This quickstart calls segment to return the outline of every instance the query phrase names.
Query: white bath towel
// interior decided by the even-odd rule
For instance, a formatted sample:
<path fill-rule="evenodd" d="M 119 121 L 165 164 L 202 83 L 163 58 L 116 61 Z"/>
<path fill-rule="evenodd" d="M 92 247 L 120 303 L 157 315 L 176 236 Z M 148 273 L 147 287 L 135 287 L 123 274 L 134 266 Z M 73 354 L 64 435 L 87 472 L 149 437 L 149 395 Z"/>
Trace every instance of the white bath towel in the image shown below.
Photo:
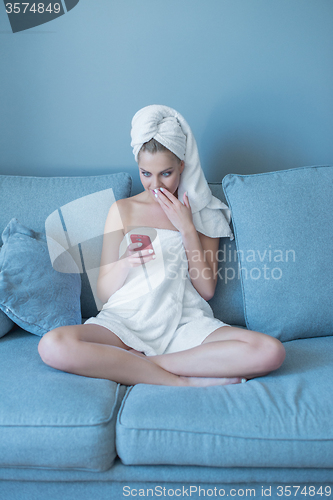
<path fill-rule="evenodd" d="M 178 189 L 178 199 L 183 203 L 183 194 L 187 191 L 192 213 L 194 225 L 199 232 L 211 237 L 229 237 L 233 240 L 233 234 L 229 225 L 231 217 L 230 209 L 217 198 L 213 196 L 202 170 L 196 141 L 190 127 L 182 115 L 172 108 L 161 105 L 150 105 L 139 110 L 132 119 L 131 144 L 136 162 L 142 145 L 154 138 L 178 157 L 185 162 L 185 167 L 180 177 L 180 183 Z"/>
<path fill-rule="evenodd" d="M 123 255 L 130 241 L 130 234 L 144 234 L 150 237 L 155 252 L 156 258 L 146 263 L 131 269 L 122 287 L 113 294 L 98 315 L 87 320 L 85 324 L 95 324 L 105 327 L 114 333 L 127 345 L 136 350 L 144 352 L 147 356 L 181 351 L 200 345 L 207 336 L 218 328 L 227 324 L 214 317 L 211 307 L 201 296 L 193 286 L 188 273 L 188 263 L 180 232 L 167 229 L 147 227 L 134 228 L 124 236 L 119 249 L 119 256 Z"/>

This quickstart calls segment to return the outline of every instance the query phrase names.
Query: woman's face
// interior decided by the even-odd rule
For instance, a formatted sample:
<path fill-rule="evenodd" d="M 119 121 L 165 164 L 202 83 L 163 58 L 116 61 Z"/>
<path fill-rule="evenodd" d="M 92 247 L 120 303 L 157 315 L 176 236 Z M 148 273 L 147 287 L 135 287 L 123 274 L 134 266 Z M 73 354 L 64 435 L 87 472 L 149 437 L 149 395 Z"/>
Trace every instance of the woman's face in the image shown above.
<path fill-rule="evenodd" d="M 139 153 L 139 163 L 138 163 L 140 175 L 140 179 L 145 190 L 150 193 L 150 195 L 157 203 L 153 190 L 156 188 L 165 188 L 176 196 L 180 179 L 180 175 L 183 170 L 185 165 L 184 161 L 179 162 L 174 156 L 174 155 L 167 152 L 163 152 L 151 153 L 147 151 L 144 151 Z"/>

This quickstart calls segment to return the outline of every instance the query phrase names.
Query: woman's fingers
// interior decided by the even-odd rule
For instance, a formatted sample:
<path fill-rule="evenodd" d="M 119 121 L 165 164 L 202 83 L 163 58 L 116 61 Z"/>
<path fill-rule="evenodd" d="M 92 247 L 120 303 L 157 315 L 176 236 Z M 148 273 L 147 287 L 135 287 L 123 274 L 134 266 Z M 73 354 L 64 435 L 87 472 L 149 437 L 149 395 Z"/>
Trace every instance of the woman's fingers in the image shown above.
<path fill-rule="evenodd" d="M 132 256 L 141 257 L 150 256 L 154 253 L 153 250 L 149 249 L 150 250 L 146 249 L 148 250 L 132 251 L 130 249 L 130 255 Z"/>
<path fill-rule="evenodd" d="M 163 188 L 161 188 L 159 193 L 158 198 L 164 205 L 170 208 L 174 205 L 178 205 L 177 204 L 181 205 L 181 203 L 178 199 L 178 198 L 174 196 L 171 192 Z"/>
<path fill-rule="evenodd" d="M 162 188 L 160 188 L 160 190 L 170 201 L 174 203 L 179 201 L 177 197 L 174 196 L 171 192 L 166 189 Z"/>
<path fill-rule="evenodd" d="M 142 243 L 138 242 L 134 242 L 136 243 L 131 243 L 128 245 L 128 249 L 132 251 L 139 250 L 142 245 Z"/>
<path fill-rule="evenodd" d="M 155 259 L 155 255 L 151 249 L 145 249 L 147 250 L 135 251 L 131 251 L 130 249 L 130 253 L 128 257 L 127 256 L 128 261 L 131 266 L 136 266 L 141 265 L 148 262 L 153 259 Z"/>
<path fill-rule="evenodd" d="M 162 192 L 159 190 L 157 190 L 157 192 L 155 195 L 156 198 L 162 208 L 169 208 L 172 206 L 172 202 L 171 201 L 166 195 L 165 189 L 163 195 Z"/>

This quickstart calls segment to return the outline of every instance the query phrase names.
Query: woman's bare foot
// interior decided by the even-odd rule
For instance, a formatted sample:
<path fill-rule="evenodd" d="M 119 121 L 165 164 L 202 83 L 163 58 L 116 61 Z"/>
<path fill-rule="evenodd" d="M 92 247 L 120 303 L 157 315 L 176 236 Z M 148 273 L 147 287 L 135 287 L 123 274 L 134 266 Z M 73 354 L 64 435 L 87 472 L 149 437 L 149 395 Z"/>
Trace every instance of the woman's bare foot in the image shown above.
<path fill-rule="evenodd" d="M 246 382 L 246 379 L 240 377 L 228 378 L 222 378 L 200 377 L 190 377 L 180 376 L 181 381 L 182 385 L 188 386 L 199 387 L 203 387 L 221 385 L 239 384 L 240 383 Z"/>
<path fill-rule="evenodd" d="M 179 376 L 180 384 L 182 386 L 203 387 L 221 385 L 226 385 L 243 383 L 247 381 L 245 378 L 237 377 L 232 378 L 206 377 L 197 377 Z M 152 361 L 153 356 L 147 356 L 143 353 L 131 348 L 127 351 L 138 356 L 143 357 Z"/>

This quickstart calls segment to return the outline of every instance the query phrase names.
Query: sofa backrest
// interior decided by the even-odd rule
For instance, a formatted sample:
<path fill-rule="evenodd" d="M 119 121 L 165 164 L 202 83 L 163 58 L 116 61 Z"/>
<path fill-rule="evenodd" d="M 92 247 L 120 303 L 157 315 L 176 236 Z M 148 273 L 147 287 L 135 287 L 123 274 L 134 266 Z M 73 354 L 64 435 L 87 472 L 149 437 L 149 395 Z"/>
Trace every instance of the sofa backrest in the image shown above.
<path fill-rule="evenodd" d="M 25 226 L 39 232 L 45 232 L 45 222 L 50 215 L 59 211 L 64 206 L 68 207 L 74 200 L 78 209 L 77 200 L 93 193 L 106 192 L 107 196 L 103 195 L 104 205 L 102 211 L 106 218 L 108 210 L 114 200 L 129 197 L 132 183 L 131 177 L 126 173 L 117 173 L 105 175 L 69 177 L 40 177 L 0 175 L 0 229 L 1 233 L 11 219 L 15 217 Z M 81 299 L 81 309 L 83 318 L 95 316 L 98 312 L 86 270 L 81 275 L 82 284 Z M 93 221 L 93 214 L 87 212 L 85 216 L 89 221 Z M 91 213 L 92 207 L 90 203 L 89 208 Z M 101 213 L 100 204 L 99 205 L 99 213 Z M 102 221 L 102 229 L 105 223 Z"/>
<path fill-rule="evenodd" d="M 132 181 L 130 176 L 126 172 L 106 175 L 70 177 L 40 177 L 0 175 L 0 229 L 1 233 L 13 217 L 17 218 L 24 226 L 39 232 L 45 232 L 45 222 L 51 215 L 63 212 L 62 217 L 65 213 L 65 207 L 77 206 L 76 211 L 80 210 L 78 200 L 94 193 L 104 192 L 102 204 L 102 212 L 99 207 L 99 214 L 106 218 L 108 210 L 113 201 L 130 196 Z M 235 259 L 235 242 L 227 238 L 220 238 L 219 257 L 218 283 L 214 297 L 209 302 L 216 317 L 227 323 L 236 325 L 245 326 L 243 307 L 242 294 L 238 272 L 238 263 Z M 87 318 L 98 314 L 98 309 L 91 285 L 91 274 L 89 277 L 85 268 L 81 274 L 82 283 L 81 302 L 82 317 Z M 209 183 L 213 195 L 225 202 L 221 183 Z M 102 238 L 94 243 L 99 247 L 101 246 Z M 93 224 L 93 216 L 86 214 L 91 218 L 87 223 Z M 100 226 L 104 228 L 104 220 Z M 110 195 L 107 190 L 112 188 Z M 90 202 L 90 212 L 93 210 Z M 78 215 L 82 218 L 81 211 Z M 71 229 L 67 228 L 68 233 Z"/>
<path fill-rule="evenodd" d="M 240 277 L 238 260 L 235 241 L 228 238 L 220 238 L 218 261 L 218 277 L 217 284 L 214 296 L 209 302 L 213 310 L 215 317 L 228 324 L 246 327 L 244 314 L 242 292 Z M 214 183 L 208 183 L 213 195 L 223 202 L 227 204 L 222 187 L 221 183 L 216 182 Z"/>
<path fill-rule="evenodd" d="M 244 314 L 247 328 L 270 335 L 284 342 L 300 339 L 333 335 L 333 310 L 332 305 L 333 285 L 332 258 L 333 236 L 332 214 L 333 204 L 333 165 L 314 165 L 254 174 L 227 174 L 222 181 L 222 187 L 232 214 L 233 228 L 240 265 L 240 280 L 244 305 Z"/>

